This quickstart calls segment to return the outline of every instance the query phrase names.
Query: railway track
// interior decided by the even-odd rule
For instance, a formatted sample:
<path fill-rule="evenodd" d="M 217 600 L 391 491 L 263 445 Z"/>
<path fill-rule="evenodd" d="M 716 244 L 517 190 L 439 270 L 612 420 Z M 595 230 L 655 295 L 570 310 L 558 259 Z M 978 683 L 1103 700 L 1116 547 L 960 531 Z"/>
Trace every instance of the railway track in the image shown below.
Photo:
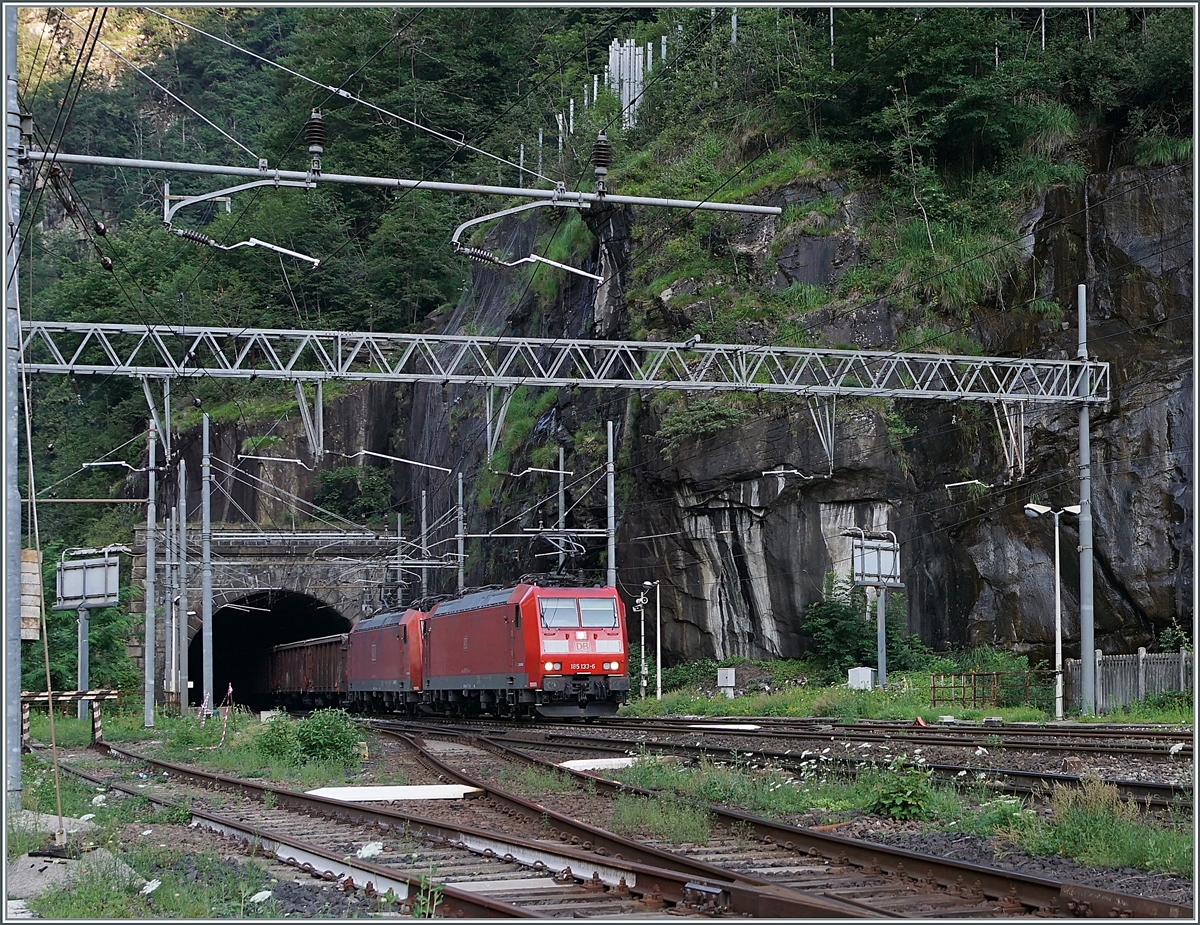
<path fill-rule="evenodd" d="M 369 897 L 391 889 L 403 913 L 436 904 L 439 914 L 478 917 L 643 917 L 667 911 L 674 915 L 734 914 L 751 917 L 869 917 L 863 909 L 811 893 L 782 889 L 773 885 L 701 876 L 709 871 L 693 863 L 675 864 L 668 854 L 657 859 L 667 864 L 657 867 L 590 850 L 593 846 L 573 835 L 554 843 L 398 811 L 378 805 L 350 803 L 256 783 L 149 758 L 108 745 L 108 753 L 147 768 L 146 783 L 140 784 L 87 770 L 72 769 L 73 773 L 123 793 L 189 809 L 196 824 L 348 889 L 363 889 Z M 358 859 L 354 855 L 373 842 L 381 847 L 374 861 Z M 239 798 L 232 807 L 214 795 L 231 794 Z"/>
<path fill-rule="evenodd" d="M 457 728 L 479 729 L 481 734 L 503 742 L 547 749 L 555 748 L 609 755 L 626 755 L 641 748 L 658 753 L 690 758 L 726 759 L 732 750 L 728 745 L 708 743 L 693 745 L 677 741 L 617 739 L 599 742 L 597 727 L 557 727 L 547 729 L 509 724 L 489 724 L 481 726 L 471 723 Z M 952 783 L 979 782 L 1004 793 L 1039 796 L 1051 792 L 1055 786 L 1080 787 L 1087 775 L 976 764 L 952 764 L 926 761 L 922 766 L 939 779 Z M 1159 808 L 1191 809 L 1194 788 L 1182 784 L 1099 776 L 1100 780 L 1115 787 L 1121 797 Z M 745 744 L 737 744 L 736 749 L 739 756 L 768 763 L 793 773 L 800 773 L 806 760 L 819 752 L 770 749 L 762 747 L 756 742 L 757 736 L 748 736 Z M 878 764 L 878 759 L 837 756 L 820 756 L 823 763 L 848 771 Z M 447 728 L 444 723 L 402 723 L 394 727 L 435 735 Z M 682 727 L 672 724 L 664 730 L 676 736 L 697 734 L 689 725 Z M 729 724 L 708 724 L 706 731 L 727 733 Z"/>
<path fill-rule="evenodd" d="M 675 846 L 668 852 L 725 871 L 725 876 L 750 883 L 762 882 L 812 893 L 870 911 L 871 915 L 912 917 L 1131 916 L 1158 918 L 1191 917 L 1191 908 L 1144 898 L 1018 874 L 795 827 L 716 806 L 706 806 L 715 823 L 713 837 L 702 845 Z M 442 774 L 486 791 L 488 798 L 535 822 L 558 824 L 564 817 L 543 805 L 504 793 L 484 776 L 495 776 L 496 758 L 571 776 L 578 783 L 582 794 L 547 797 L 545 801 L 568 805 L 575 816 L 583 804 L 602 822 L 605 814 L 595 796 L 625 793 L 658 800 L 662 796 L 579 772 L 569 772 L 488 738 L 443 732 L 440 739 L 427 739 L 423 746 L 428 759 Z M 641 860 L 660 856 L 668 847 L 640 838 L 625 849 Z M 592 848 L 612 852 L 615 837 L 596 826 Z M 439 759 L 430 746 L 445 752 L 447 742 L 457 743 L 451 758 Z M 395 732 L 422 748 L 422 742 L 410 732 Z"/>
<path fill-rule="evenodd" d="M 800 741 L 846 741 L 974 748 L 983 747 L 1016 751 L 1095 753 L 1186 759 L 1193 757 L 1193 732 L 1179 730 L 1121 730 L 1110 728 L 1091 730 L 1084 724 L 1062 728 L 1017 726 L 1013 724 L 992 726 L 885 724 L 818 722 L 787 722 L 774 719 L 759 719 L 718 722 L 689 719 L 670 722 L 606 718 L 601 725 L 629 732 L 678 734 L 683 731 L 708 730 L 732 735 L 745 734 Z"/>

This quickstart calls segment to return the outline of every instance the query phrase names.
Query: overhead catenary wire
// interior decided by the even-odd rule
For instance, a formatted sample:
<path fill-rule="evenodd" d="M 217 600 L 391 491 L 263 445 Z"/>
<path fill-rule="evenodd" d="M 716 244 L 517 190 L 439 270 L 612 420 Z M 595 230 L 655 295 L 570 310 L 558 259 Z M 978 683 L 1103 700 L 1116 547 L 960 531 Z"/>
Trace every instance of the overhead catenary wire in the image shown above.
<path fill-rule="evenodd" d="M 97 33 L 97 41 L 107 50 L 123 62 L 140 76 L 177 102 L 254 159 L 258 161 L 258 155 L 180 97 L 154 79 L 147 73 L 107 43 L 99 39 Z M 84 28 L 62 9 L 59 14 L 77 28 Z"/>
<path fill-rule="evenodd" d="M 396 119 L 414 128 L 427 133 L 455 147 L 456 152 L 464 149 L 519 169 L 518 165 L 507 159 L 493 154 L 466 142 L 465 137 L 457 139 L 363 99 L 341 87 L 335 87 L 309 77 L 247 49 L 239 47 L 228 41 L 189 24 L 180 21 L 159 10 L 147 8 L 152 13 L 170 21 L 251 56 L 268 65 L 279 69 L 297 78 L 329 92 L 334 95 L 365 107 L 387 117 Z M 540 174 L 535 174 L 543 179 L 550 180 Z"/>

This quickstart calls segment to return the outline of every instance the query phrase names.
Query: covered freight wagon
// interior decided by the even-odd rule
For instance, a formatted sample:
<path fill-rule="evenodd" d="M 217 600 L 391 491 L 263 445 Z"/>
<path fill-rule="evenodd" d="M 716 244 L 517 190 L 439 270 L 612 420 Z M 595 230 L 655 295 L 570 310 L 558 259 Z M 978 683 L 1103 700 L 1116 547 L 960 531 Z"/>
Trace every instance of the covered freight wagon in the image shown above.
<path fill-rule="evenodd" d="M 292 706 L 319 707 L 340 703 L 346 693 L 346 662 L 348 634 L 343 633 L 274 646 L 271 652 L 269 674 L 271 692 L 277 702 Z"/>

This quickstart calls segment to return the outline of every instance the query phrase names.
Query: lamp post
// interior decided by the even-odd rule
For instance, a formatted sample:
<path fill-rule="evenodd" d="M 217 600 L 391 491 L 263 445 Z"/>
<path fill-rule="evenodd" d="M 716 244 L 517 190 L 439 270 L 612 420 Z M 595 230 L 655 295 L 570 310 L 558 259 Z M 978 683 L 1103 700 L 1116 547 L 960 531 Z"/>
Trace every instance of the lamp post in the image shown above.
<path fill-rule="evenodd" d="M 661 605 L 660 582 L 656 580 L 652 582 L 648 581 L 643 582 L 643 589 L 655 588 L 656 594 L 656 699 L 661 701 L 662 695 L 662 654 L 661 631 Z M 645 590 L 642 597 L 645 597 Z"/>
<path fill-rule="evenodd" d="M 1079 505 L 1069 505 L 1058 511 L 1044 505 L 1029 503 L 1024 506 L 1025 513 L 1033 519 L 1051 513 L 1054 519 L 1055 614 L 1055 719 L 1062 720 L 1064 715 L 1063 690 L 1061 608 L 1059 516 L 1064 513 L 1078 515 L 1081 509 Z M 1089 653 L 1081 652 L 1081 659 L 1086 658 Z"/>
<path fill-rule="evenodd" d="M 641 636 L 640 647 L 641 661 L 640 684 L 640 699 L 645 700 L 648 675 L 648 671 L 645 647 L 645 606 L 648 600 L 644 591 L 636 600 L 635 609 L 640 613 L 641 621 Z"/>

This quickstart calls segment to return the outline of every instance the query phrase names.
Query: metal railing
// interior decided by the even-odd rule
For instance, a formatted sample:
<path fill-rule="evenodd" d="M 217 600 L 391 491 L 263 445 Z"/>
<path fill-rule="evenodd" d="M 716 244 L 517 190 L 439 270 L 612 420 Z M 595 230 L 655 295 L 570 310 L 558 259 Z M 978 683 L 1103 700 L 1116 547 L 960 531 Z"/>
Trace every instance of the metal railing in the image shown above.
<path fill-rule="evenodd" d="M 1051 670 L 1029 670 L 1023 671 L 970 672 L 937 674 L 931 675 L 931 707 L 954 706 L 965 708 L 1000 707 L 1030 705 L 1052 712 L 1054 708 L 1055 686 L 1055 672 Z"/>

